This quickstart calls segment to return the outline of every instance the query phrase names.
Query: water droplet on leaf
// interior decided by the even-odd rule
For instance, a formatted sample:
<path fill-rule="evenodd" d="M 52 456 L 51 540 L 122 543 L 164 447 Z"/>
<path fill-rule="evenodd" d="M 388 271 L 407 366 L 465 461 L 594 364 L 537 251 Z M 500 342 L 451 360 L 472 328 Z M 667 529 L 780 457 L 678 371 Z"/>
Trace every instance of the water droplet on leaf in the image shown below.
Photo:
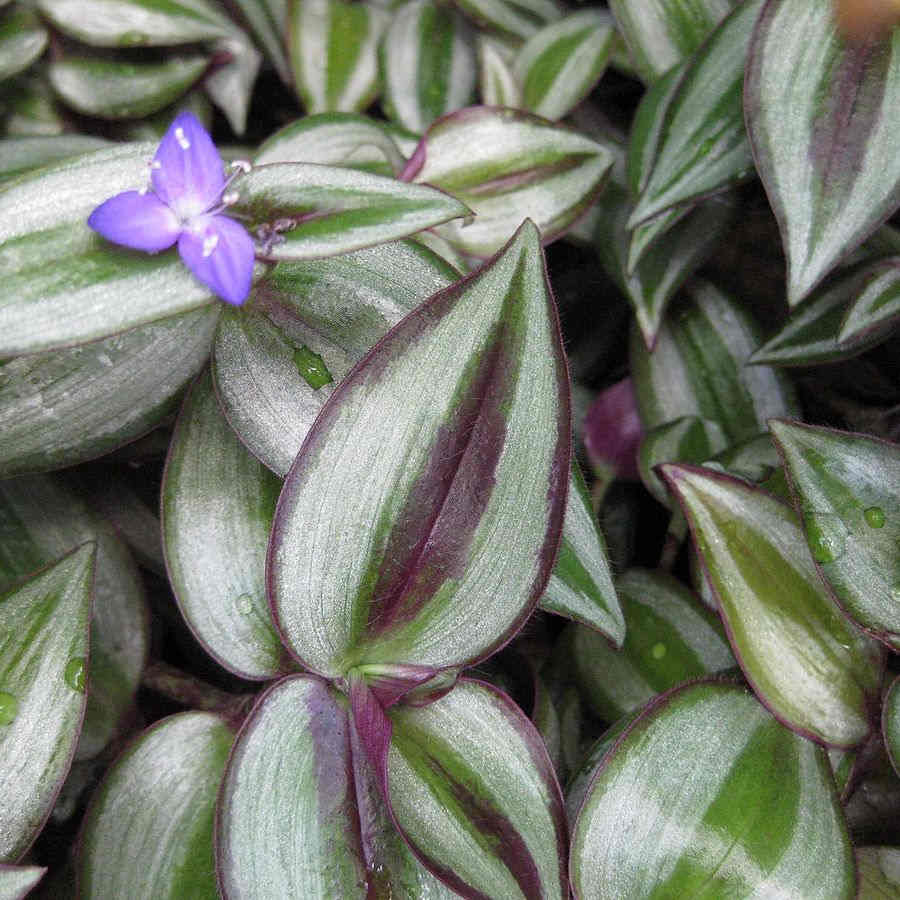
<path fill-rule="evenodd" d="M 667 651 L 665 644 L 661 643 L 655 643 L 651 649 L 651 654 L 653 659 L 660 660 L 666 655 Z"/>
<path fill-rule="evenodd" d="M 820 563 L 829 563 L 834 561 L 845 551 L 846 530 L 840 519 L 833 514 L 812 512 L 807 512 L 804 516 L 804 522 L 813 558 Z"/>
<path fill-rule="evenodd" d="M 64 679 L 70 688 L 79 693 L 84 693 L 86 680 L 86 660 L 82 657 L 74 657 L 68 662 L 64 671 Z"/>
<path fill-rule="evenodd" d="M 882 528 L 885 523 L 886 517 L 883 509 L 876 506 L 867 508 L 864 512 L 864 518 L 868 525 L 873 528 Z"/>
<path fill-rule="evenodd" d="M 321 356 L 304 345 L 293 353 L 293 360 L 299 373 L 313 389 L 317 390 L 326 385 L 333 382 L 333 377 L 324 362 Z"/>
<path fill-rule="evenodd" d="M 237 611 L 241 616 L 250 616 L 253 612 L 254 606 L 252 597 L 248 592 L 240 595 L 235 599 L 234 604 Z"/>
<path fill-rule="evenodd" d="M 0 726 L 8 725 L 14 721 L 18 713 L 18 701 L 16 697 L 6 692 L 0 691 Z"/>

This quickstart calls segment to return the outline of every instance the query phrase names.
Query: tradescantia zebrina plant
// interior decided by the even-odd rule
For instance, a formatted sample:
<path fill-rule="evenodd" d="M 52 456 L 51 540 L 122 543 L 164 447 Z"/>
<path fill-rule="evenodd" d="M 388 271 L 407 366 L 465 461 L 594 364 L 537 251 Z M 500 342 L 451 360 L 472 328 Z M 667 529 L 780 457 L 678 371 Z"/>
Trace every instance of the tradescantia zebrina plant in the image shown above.
<path fill-rule="evenodd" d="M 545 899 L 696 897 L 898 897 L 900 842 L 900 385 L 898 379 L 900 192 L 893 137 L 900 128 L 900 13 L 894 0 L 622 0 L 576 6 L 563 0 L 235 0 L 7 0 L 0 13 L 0 898 Z"/>

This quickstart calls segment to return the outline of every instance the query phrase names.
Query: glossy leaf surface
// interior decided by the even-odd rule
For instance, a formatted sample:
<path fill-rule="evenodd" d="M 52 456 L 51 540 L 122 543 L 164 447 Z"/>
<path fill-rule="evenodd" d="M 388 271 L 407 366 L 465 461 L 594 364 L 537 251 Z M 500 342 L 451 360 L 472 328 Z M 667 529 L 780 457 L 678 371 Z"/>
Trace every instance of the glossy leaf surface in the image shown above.
<path fill-rule="evenodd" d="M 753 436 L 765 429 L 765 420 L 774 415 L 791 415 L 799 410 L 790 380 L 774 369 L 744 365 L 759 342 L 759 330 L 742 305 L 709 283 L 696 280 L 686 288 L 687 299 L 674 308 L 659 331 L 655 349 L 650 353 L 637 330 L 632 331 L 630 346 L 631 369 L 639 408 L 645 428 L 651 429 L 683 416 L 694 415 L 717 423 L 730 443 Z"/>
<path fill-rule="evenodd" d="M 264 233 L 269 230 L 268 245 L 259 254 L 270 260 L 298 260 L 332 256 L 404 237 L 469 213 L 465 205 L 447 194 L 422 185 L 411 185 L 389 178 L 355 170 L 322 165 L 281 163 L 255 167 L 235 184 L 241 198 L 231 207 L 237 215 L 244 215 Z"/>
<path fill-rule="evenodd" d="M 128 896 L 161 897 L 190 897 L 199 900 L 213 900 L 217 897 L 213 850 L 213 823 L 215 802 L 234 735 L 232 728 L 221 716 L 206 712 L 184 712 L 158 722 L 132 742 L 107 773 L 86 816 L 79 858 L 81 896 L 87 900 Z"/>
<path fill-rule="evenodd" d="M 895 210 L 900 200 L 900 162 L 893 150 L 900 106 L 900 31 L 883 40 L 875 38 L 861 43 L 845 41 L 838 35 L 829 4 L 809 4 L 802 0 L 770 0 L 761 16 L 753 40 L 747 72 L 746 99 L 747 124 L 757 167 L 780 227 L 788 265 L 787 300 L 792 306 L 801 301 L 840 259 L 851 252 Z"/>
<path fill-rule="evenodd" d="M 393 897 L 397 900 L 446 900 L 455 896 L 415 860 L 395 829 L 349 717 L 346 699 L 323 681 L 306 675 L 283 679 L 262 696 L 242 728 L 228 766 L 221 797 L 217 841 L 220 886 L 223 897 L 262 900 L 297 897 L 319 900 Z"/>
<path fill-rule="evenodd" d="M 843 608 L 859 625 L 894 648 L 900 649 L 900 474 L 900 446 L 871 437 L 784 421 L 771 421 L 770 426 L 789 475 L 813 560 Z"/>
<path fill-rule="evenodd" d="M 217 307 L 208 307 L 145 325 L 105 339 L 71 349 L 26 356 L 9 361 L 0 369 L 0 475 L 4 477 L 59 468 L 99 456 L 149 431 L 175 407 L 177 394 L 201 368 L 207 356 L 219 311 Z"/>
<path fill-rule="evenodd" d="M 709 470 L 667 464 L 661 468 L 687 518 L 707 576 L 716 595 L 737 660 L 757 694 L 781 721 L 800 733 L 832 746 L 853 747 L 869 734 L 868 712 L 880 683 L 880 655 L 874 642 L 860 634 L 841 614 L 819 580 L 791 508 L 764 492 L 741 481 Z"/>
<path fill-rule="evenodd" d="M 429 129 L 407 168 L 406 177 L 443 189 L 466 204 L 476 215 L 471 223 L 455 222 L 437 229 L 439 233 L 464 253 L 484 258 L 497 251 L 525 218 L 531 218 L 540 230 L 542 242 L 546 244 L 563 234 L 594 200 L 613 161 L 610 150 L 588 138 L 538 118 L 513 110 L 474 106 L 439 120 Z"/>
<path fill-rule="evenodd" d="M 95 552 L 94 544 L 86 544 L 26 582 L 0 596 L 0 754 L 0 862 L 15 863 L 28 848 L 44 824 L 71 763 L 86 707 L 85 670 L 87 663 Z"/>
<path fill-rule="evenodd" d="M 49 475 L 8 479 L 0 482 L 0 532 L 4 536 L 0 550 L 0 591 L 89 541 L 96 544 L 96 566 L 87 679 L 90 686 L 86 711 L 75 759 L 89 759 L 99 754 L 113 737 L 124 715 L 130 710 L 147 655 L 149 635 L 143 584 L 129 552 L 116 535 L 61 479 Z"/>
<path fill-rule="evenodd" d="M 616 588 L 620 598 L 627 628 L 624 645 L 620 651 L 612 648 L 596 633 L 582 627 L 575 628 L 571 644 L 574 675 L 588 703 L 601 719 L 612 722 L 641 706 L 650 699 L 684 681 L 731 668 L 736 664 L 718 619 L 699 603 L 681 583 L 664 573 L 631 568 L 616 580 Z"/>
<path fill-rule="evenodd" d="M 660 112 L 665 115 L 658 150 L 649 175 L 629 221 L 634 226 L 677 204 L 708 195 L 742 179 L 752 170 L 752 159 L 743 121 L 742 92 L 745 57 L 753 26 L 764 0 L 745 0 L 721 23 L 688 64 L 669 104 L 660 105 Z"/>
<path fill-rule="evenodd" d="M 441 699 L 424 707 L 396 706 L 389 712 L 393 730 L 388 760 L 391 803 L 396 822 L 418 856 L 453 888 L 467 897 L 500 897 L 518 900 L 566 898 L 568 890 L 565 867 L 566 831 L 561 794 L 541 737 L 530 722 L 505 694 L 483 683 L 465 679 Z"/>
<path fill-rule="evenodd" d="M 265 553 L 281 482 L 240 444 L 218 407 L 208 372 L 196 381 L 183 407 L 171 445 L 162 490 L 162 519 L 168 570 L 181 612 L 199 641 L 226 668 L 247 679 L 271 678 L 290 667 L 271 619 L 265 591 Z"/>
<path fill-rule="evenodd" d="M 537 602 L 549 576 L 562 524 L 569 462 L 568 388 L 565 363 L 535 227 L 526 222 L 501 254 L 473 276 L 432 297 L 393 329 L 338 388 L 323 408 L 287 478 L 278 506 L 267 565 L 276 622 L 290 648 L 309 669 L 335 677 L 362 663 L 402 663 L 438 667 L 458 665 L 489 654 L 517 630 Z"/>
<path fill-rule="evenodd" d="M 782 727 L 743 687 L 712 682 L 681 688 L 647 709 L 600 765 L 574 827 L 570 868 L 576 898 L 714 897 L 803 897 L 812 900 L 851 900 L 855 890 L 852 852 L 824 751 Z"/>

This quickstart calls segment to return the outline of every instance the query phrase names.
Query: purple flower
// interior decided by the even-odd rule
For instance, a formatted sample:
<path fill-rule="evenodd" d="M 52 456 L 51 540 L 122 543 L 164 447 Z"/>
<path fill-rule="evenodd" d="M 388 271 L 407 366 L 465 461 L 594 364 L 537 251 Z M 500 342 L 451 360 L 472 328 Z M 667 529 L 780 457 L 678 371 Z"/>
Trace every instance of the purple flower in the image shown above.
<path fill-rule="evenodd" d="M 253 241 L 244 226 L 222 213 L 233 198 L 225 193 L 231 179 L 226 180 L 222 160 L 209 135 L 193 114 L 184 111 L 177 116 L 162 139 L 151 165 L 151 186 L 138 191 L 127 191 L 114 196 L 97 207 L 88 218 L 88 225 L 105 238 L 117 244 L 151 253 L 157 253 L 177 243 L 181 258 L 194 275 L 224 300 L 235 305 L 241 305 L 249 293 L 255 254 Z"/>

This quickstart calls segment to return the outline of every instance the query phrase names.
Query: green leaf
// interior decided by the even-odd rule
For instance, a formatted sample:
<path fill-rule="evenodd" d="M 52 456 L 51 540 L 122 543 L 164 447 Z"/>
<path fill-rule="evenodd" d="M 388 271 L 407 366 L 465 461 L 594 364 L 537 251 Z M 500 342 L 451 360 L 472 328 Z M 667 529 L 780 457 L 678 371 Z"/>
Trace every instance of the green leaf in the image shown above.
<path fill-rule="evenodd" d="M 85 542 L 94 542 L 97 548 L 88 676 L 89 690 L 85 717 L 75 756 L 76 760 L 96 757 L 114 736 L 126 714 L 130 712 L 146 658 L 149 638 L 148 617 L 140 575 L 128 551 L 110 527 L 95 515 L 61 479 L 45 476 L 11 478 L 0 483 L 0 532 L 4 536 L 0 553 L 0 590 L 5 590 L 18 580 L 53 562 Z"/>
<path fill-rule="evenodd" d="M 553 0 L 458 0 L 457 4 L 476 24 L 509 40 L 526 40 L 543 26 L 561 17 L 562 13 L 559 5 Z"/>
<path fill-rule="evenodd" d="M 96 206 L 117 193 L 148 184 L 147 161 L 156 149 L 150 144 L 125 144 L 65 161 L 25 177 L 0 192 L 0 256 L 4 261 L 4 281 L 0 301 L 0 357 L 36 352 L 94 340 L 211 303 L 210 290 L 195 279 L 173 250 L 154 256 L 111 245 L 87 227 L 87 218 Z"/>
<path fill-rule="evenodd" d="M 570 874 L 576 895 L 583 898 L 710 897 L 802 897 L 806 900 L 851 900 L 855 887 L 852 850 L 824 751 L 785 729 L 741 686 L 712 682 L 683 687 L 652 706 L 632 725 L 599 767 L 574 827 Z"/>
<path fill-rule="evenodd" d="M 399 174 L 405 164 L 405 159 L 383 123 L 355 113 L 323 113 L 296 120 L 273 134 L 261 144 L 255 158 L 255 165 L 283 162 L 304 162 L 358 169 L 378 175 L 389 176 Z"/>
<path fill-rule="evenodd" d="M 437 118 L 468 105 L 475 95 L 476 63 L 473 31 L 468 22 L 451 6 L 439 4 L 433 0 L 409 0 L 398 9 L 384 35 L 379 48 L 379 65 L 384 88 L 383 102 L 390 117 L 412 132 L 421 133 Z"/>
<path fill-rule="evenodd" d="M 478 34 L 477 43 L 480 97 L 485 106 L 522 107 L 521 87 L 512 70 L 515 56 L 515 47 L 482 32 Z"/>
<path fill-rule="evenodd" d="M 474 275 L 433 296 L 395 327 L 337 389 L 321 411 L 286 479 L 276 515 L 268 557 L 270 593 L 278 627 L 289 647 L 308 668 L 332 678 L 358 665 L 384 663 L 450 668 L 487 656 L 514 634 L 532 611 L 549 577 L 562 525 L 570 452 L 568 385 L 554 306 L 534 225 L 525 222 L 501 254 Z"/>
<path fill-rule="evenodd" d="M 801 301 L 837 262 L 867 238 L 900 205 L 900 162 L 894 152 L 900 102 L 900 31 L 887 38 L 857 43 L 843 40 L 837 33 L 830 5 L 799 0 L 774 0 L 766 5 L 754 36 L 747 73 L 747 125 L 758 169 L 779 225 L 788 262 L 787 300 L 792 307 Z"/>
<path fill-rule="evenodd" d="M 47 871 L 46 867 L 34 866 L 27 866 L 17 867 L 0 865 L 0 900 L 24 900 L 31 889 L 37 885 Z"/>
<path fill-rule="evenodd" d="M 735 662 L 718 618 L 696 600 L 691 593 L 672 577 L 660 571 L 630 569 L 615 581 L 625 618 L 626 636 L 622 650 L 615 650 L 597 633 L 582 627 L 575 628 L 572 638 L 572 667 L 583 696 L 600 718 L 612 722 L 641 706 L 654 696 L 690 679 L 732 668 Z"/>
<path fill-rule="evenodd" d="M 216 306 L 208 307 L 139 327 L 105 339 L 71 349 L 13 359 L 0 366 L 0 478 L 64 467 L 102 455 L 154 428 L 177 405 L 177 396 L 206 361 L 219 310 Z"/>
<path fill-rule="evenodd" d="M 171 56 L 160 62 L 133 62 L 122 59 L 81 56 L 69 56 L 48 66 L 48 77 L 55 91 L 68 106 L 83 114 L 107 119 L 138 118 L 157 112 L 177 100 L 202 74 L 208 65 L 208 58 L 200 55 Z"/>
<path fill-rule="evenodd" d="M 553 570 L 540 602 L 540 607 L 545 611 L 564 616 L 598 631 L 617 646 L 621 646 L 625 636 L 625 623 L 612 580 L 605 541 L 592 508 L 590 496 L 579 466 L 573 462 L 560 544 Z"/>
<path fill-rule="evenodd" d="M 319 679 L 303 675 L 285 678 L 262 695 L 240 731 L 221 792 L 217 840 L 221 895 L 259 900 L 295 897 L 307 900 L 362 900 L 385 897 L 397 900 L 449 900 L 455 896 L 417 862 L 395 830 L 356 733 L 349 720 L 346 699 Z"/>
<path fill-rule="evenodd" d="M 479 681 L 463 680 L 442 698 L 424 707 L 394 706 L 389 713 L 393 728 L 388 760 L 391 806 L 395 821 L 416 853 L 455 890 L 467 897 L 528 898 L 566 898 L 568 894 L 565 862 L 566 830 L 561 794 L 543 740 L 525 716 L 505 694 Z"/>
<path fill-rule="evenodd" d="M 630 345 L 631 368 L 639 410 L 645 428 L 649 430 L 683 416 L 698 416 L 718 424 L 729 443 L 754 436 L 765 429 L 765 422 L 772 416 L 796 414 L 799 410 L 791 382 L 782 372 L 768 368 L 744 365 L 759 343 L 759 328 L 741 305 L 709 283 L 694 280 L 686 288 L 687 299 L 671 310 L 659 331 L 655 348 L 651 354 L 636 328 L 632 330 Z"/>
<path fill-rule="evenodd" d="M 378 92 L 377 46 L 388 20 L 387 14 L 376 6 L 345 0 L 290 0 L 287 38 L 291 66 L 297 91 L 309 114 L 338 111 L 359 112 L 368 107 Z"/>
<path fill-rule="evenodd" d="M 86 900 L 119 897 L 189 897 L 193 900 L 215 900 L 217 896 L 213 849 L 213 824 L 216 799 L 234 737 L 232 726 L 220 716 L 209 712 L 185 712 L 166 718 L 141 734 L 127 749 L 107 773 L 86 816 L 80 847 L 80 895 Z"/>
<path fill-rule="evenodd" d="M 216 41 L 212 48 L 214 55 L 224 60 L 224 64 L 210 72 L 204 80 L 205 91 L 214 104 L 220 108 L 225 115 L 233 131 L 239 134 L 244 134 L 253 89 L 262 59 L 261 55 L 252 44 L 244 32 L 238 30 Z"/>
<path fill-rule="evenodd" d="M 0 140 L 0 187 L 2 182 L 20 175 L 30 170 L 54 163 L 66 158 L 76 156 L 108 146 L 108 141 L 93 136 L 77 134 L 68 134 L 43 137 L 12 137 Z"/>
<path fill-rule="evenodd" d="M 856 854 L 859 884 L 858 900 L 898 900 L 900 896 L 900 849 L 894 847 L 878 846 L 876 847 L 856 847 Z"/>
<path fill-rule="evenodd" d="M 900 326 L 900 258 L 895 258 L 873 268 L 870 279 L 848 310 L 840 329 L 839 340 L 842 346 L 867 347 L 886 338 Z"/>
<path fill-rule="evenodd" d="M 882 711 L 882 731 L 886 752 L 895 771 L 900 773 L 900 678 L 895 678 L 885 695 Z"/>
<path fill-rule="evenodd" d="M 219 409 L 208 372 L 196 381 L 184 403 L 172 441 L 162 487 L 162 522 L 168 571 L 182 615 L 206 650 L 225 668 L 246 679 L 273 678 L 290 667 L 271 619 L 265 589 L 265 553 L 281 481 L 243 448 Z"/>
<path fill-rule="evenodd" d="M 876 698 L 880 680 L 880 654 L 875 643 L 861 634 L 846 620 L 822 586 L 802 538 L 793 509 L 763 491 L 737 479 L 710 470 L 667 464 L 661 469 L 683 509 L 707 576 L 716 594 L 735 654 L 754 691 L 782 722 L 798 732 L 829 745 L 848 748 L 859 744 L 870 732 L 868 712 Z"/>
<path fill-rule="evenodd" d="M 612 50 L 615 33 L 612 20 L 607 11 L 596 9 L 588 9 L 570 14 L 559 20 L 552 22 L 533 35 L 520 50 L 515 61 L 513 73 L 522 87 L 522 108 L 548 119 L 558 120 L 567 114 L 590 93 L 604 72 Z"/>
<path fill-rule="evenodd" d="M 286 19 L 286 3 L 282 0 L 235 0 L 235 4 L 252 31 L 268 60 L 286 85 L 290 83 L 291 78 L 286 49 L 283 42 L 284 23 Z"/>
<path fill-rule="evenodd" d="M 233 24 L 219 11 L 202 0 L 38 0 L 38 9 L 53 25 L 67 35 L 83 43 L 97 47 L 173 46 L 210 40 L 234 30 Z"/>
<path fill-rule="evenodd" d="M 630 52 L 630 60 L 644 81 L 651 84 L 678 63 L 694 54 L 716 26 L 736 4 L 736 0 L 611 0 L 610 6 Z"/>
<path fill-rule="evenodd" d="M 327 259 L 275 265 L 256 286 L 247 304 L 239 309 L 224 309 L 214 343 L 213 373 L 220 401 L 228 420 L 250 451 L 280 477 L 287 473 L 309 429 L 334 386 L 313 388 L 299 372 L 293 354 L 303 346 L 320 356 L 336 384 L 396 323 L 432 294 L 454 283 L 458 274 L 432 252 L 409 241 L 389 243 Z"/>
<path fill-rule="evenodd" d="M 703 197 L 745 178 L 752 170 L 753 162 L 744 127 L 742 99 L 744 64 L 753 26 L 764 0 L 746 0 L 725 18 L 688 64 L 670 101 L 659 105 L 659 112 L 665 116 L 657 152 L 649 175 L 629 221 L 632 227 L 675 205 Z"/>
<path fill-rule="evenodd" d="M 275 163 L 256 167 L 234 184 L 240 198 L 231 208 L 235 214 L 245 216 L 270 244 L 258 254 L 270 260 L 299 260 L 332 256 L 380 243 L 396 240 L 469 213 L 463 202 L 431 187 L 410 184 L 362 171 L 314 164 Z"/>
<path fill-rule="evenodd" d="M 23 7 L 16 7 L 0 15 L 0 81 L 7 79 L 26 69 L 43 53 L 48 41 L 48 34 L 31 10 Z"/>
<path fill-rule="evenodd" d="M 20 586 L 0 595 L 0 806 L 0 862 L 14 863 L 23 855 L 41 829 L 71 764 L 86 706 L 84 673 L 87 662 L 95 553 L 95 545 L 87 543 Z"/>
<path fill-rule="evenodd" d="M 595 199 L 614 160 L 609 149 L 583 136 L 523 112 L 485 107 L 473 107 L 446 117 L 429 128 L 407 169 L 406 177 L 441 188 L 459 199 L 475 213 L 475 220 L 450 223 L 437 231 L 463 253 L 485 258 L 498 250 L 525 218 L 531 218 L 540 230 L 544 245 L 563 234 Z"/>
<path fill-rule="evenodd" d="M 811 553 L 819 571 L 842 606 L 863 629 L 895 649 L 900 649 L 900 464 L 900 446 L 872 437 L 773 419 L 769 424 L 793 487 L 797 510 L 802 518 Z"/>

